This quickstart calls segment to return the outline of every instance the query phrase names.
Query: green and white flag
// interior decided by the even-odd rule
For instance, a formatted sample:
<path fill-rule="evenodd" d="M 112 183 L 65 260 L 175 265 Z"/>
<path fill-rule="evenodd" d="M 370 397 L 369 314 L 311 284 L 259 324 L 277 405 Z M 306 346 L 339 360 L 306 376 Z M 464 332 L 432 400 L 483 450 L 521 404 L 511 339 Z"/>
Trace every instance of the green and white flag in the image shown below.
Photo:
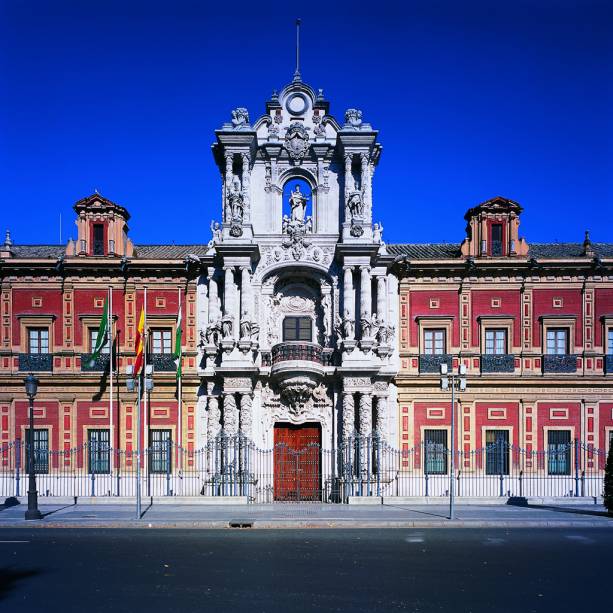
<path fill-rule="evenodd" d="M 105 302 L 102 316 L 96 338 L 96 343 L 89 361 L 88 363 L 89 367 L 93 367 L 100 356 L 102 350 L 108 342 L 108 298 Z"/>
<path fill-rule="evenodd" d="M 176 368 L 176 379 L 180 381 L 182 374 L 182 313 L 180 308 L 177 318 L 176 331 L 174 357 Z"/>

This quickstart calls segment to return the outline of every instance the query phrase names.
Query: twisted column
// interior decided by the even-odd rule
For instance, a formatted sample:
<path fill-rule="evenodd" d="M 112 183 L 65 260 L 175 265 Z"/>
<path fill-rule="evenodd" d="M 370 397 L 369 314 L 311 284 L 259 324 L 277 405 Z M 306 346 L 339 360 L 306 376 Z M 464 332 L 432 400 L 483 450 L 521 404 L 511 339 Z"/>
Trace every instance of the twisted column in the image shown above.
<path fill-rule="evenodd" d="M 347 439 L 353 436 L 355 428 L 355 411 L 353 394 L 345 392 L 343 395 L 343 439 Z"/>
<path fill-rule="evenodd" d="M 360 154 L 361 168 L 361 186 L 364 200 L 364 204 L 366 223 L 370 221 L 372 216 L 371 214 L 372 210 L 371 203 L 371 184 L 370 169 L 369 154 L 365 152 Z"/>
<path fill-rule="evenodd" d="M 252 438 L 252 398 L 250 393 L 241 393 L 240 408 L 240 430 L 244 436 L 250 439 Z"/>
<path fill-rule="evenodd" d="M 376 413 L 376 421 L 375 428 L 380 438 L 384 438 L 386 433 L 387 407 L 387 396 L 377 396 Z"/>
<path fill-rule="evenodd" d="M 242 184 L 243 190 L 244 212 L 244 221 L 249 223 L 250 219 L 250 157 L 248 153 L 241 153 L 242 165 Z"/>
<path fill-rule="evenodd" d="M 221 429 L 221 413 L 219 407 L 219 402 L 218 397 L 214 396 L 208 397 L 208 412 L 207 435 L 207 441 L 209 444 L 215 440 Z"/>
<path fill-rule="evenodd" d="M 359 433 L 361 438 L 359 464 L 362 473 L 370 474 L 371 466 L 371 455 L 368 450 L 371 449 L 369 438 L 372 434 L 372 395 L 369 393 L 361 393 L 359 403 Z"/>
<path fill-rule="evenodd" d="M 353 268 L 350 266 L 345 266 L 344 269 L 343 303 L 343 317 L 348 317 L 353 320 L 355 320 L 354 307 L 355 302 L 354 298 L 353 277 Z M 353 330 L 351 335 L 346 338 L 350 339 L 355 339 L 355 334 Z"/>
<path fill-rule="evenodd" d="M 224 266 L 224 316 L 232 318 L 232 333 L 229 337 L 236 339 L 239 320 L 236 313 L 235 296 L 234 271 L 233 266 Z"/>
<path fill-rule="evenodd" d="M 224 188 L 225 186 L 224 195 L 224 221 L 228 224 L 231 220 L 231 214 L 228 214 L 228 199 L 230 192 L 232 188 L 233 172 L 233 153 L 225 152 L 225 175 Z"/>
<path fill-rule="evenodd" d="M 227 436 L 235 436 L 238 432 L 239 419 L 238 410 L 235 397 L 233 393 L 224 393 L 223 398 L 223 412 L 224 430 Z"/>

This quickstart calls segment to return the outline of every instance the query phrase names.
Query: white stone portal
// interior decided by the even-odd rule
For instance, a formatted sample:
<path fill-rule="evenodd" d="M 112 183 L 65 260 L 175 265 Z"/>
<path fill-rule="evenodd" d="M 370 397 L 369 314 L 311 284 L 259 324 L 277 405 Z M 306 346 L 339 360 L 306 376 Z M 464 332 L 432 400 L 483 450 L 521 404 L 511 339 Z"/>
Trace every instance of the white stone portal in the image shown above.
<path fill-rule="evenodd" d="M 230 121 L 217 130 L 213 153 L 222 177 L 221 220 L 211 222 L 212 237 L 199 280 L 200 373 L 203 393 L 198 405 L 201 428 L 197 439 L 202 443 L 222 433 L 242 433 L 263 450 L 273 447 L 275 424 L 320 424 L 323 449 L 337 449 L 345 436 L 378 434 L 393 445 L 397 434 L 396 393 L 392 381 L 399 367 L 395 323 L 397 316 L 397 282 L 388 274 L 394 258 L 387 254 L 380 225 L 372 223 L 372 176 L 381 152 L 376 132 L 357 109 L 348 109 L 342 123 L 329 114 L 329 102 L 298 78 L 266 102 L 266 113 L 252 124 L 247 109 L 236 108 Z"/>

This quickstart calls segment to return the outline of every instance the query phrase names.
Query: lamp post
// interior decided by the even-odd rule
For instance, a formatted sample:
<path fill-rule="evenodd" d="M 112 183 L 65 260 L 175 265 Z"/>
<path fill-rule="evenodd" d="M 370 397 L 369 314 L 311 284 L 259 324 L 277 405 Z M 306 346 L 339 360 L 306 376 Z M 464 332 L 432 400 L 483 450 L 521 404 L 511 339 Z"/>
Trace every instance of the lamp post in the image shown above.
<path fill-rule="evenodd" d="M 29 431 L 27 444 L 28 454 L 28 471 L 29 475 L 28 482 L 28 508 L 25 514 L 25 520 L 39 520 L 43 518 L 38 508 L 38 503 L 36 482 L 34 456 L 34 398 L 36 397 L 39 380 L 30 373 L 24 380 L 25 387 L 29 402 Z"/>
<path fill-rule="evenodd" d="M 141 519 L 141 457 L 142 443 L 141 420 L 141 382 L 144 378 L 139 374 L 135 379 L 133 375 L 133 366 L 126 366 L 126 387 L 128 392 L 133 392 L 137 390 L 138 399 L 137 408 L 137 443 L 136 500 L 136 519 Z M 144 383 L 146 392 L 153 390 L 154 386 L 153 379 L 153 365 L 150 364 L 145 366 L 145 370 Z"/>
<path fill-rule="evenodd" d="M 454 520 L 454 506 L 455 464 L 455 396 L 456 386 L 459 391 L 465 391 L 467 386 L 466 377 L 466 367 L 463 363 L 459 365 L 457 374 L 452 372 L 448 374 L 448 367 L 447 363 L 441 363 L 440 368 L 440 384 L 441 390 L 446 391 L 451 387 L 451 441 L 450 454 L 451 456 L 449 478 L 449 494 L 450 498 L 449 519 Z"/>

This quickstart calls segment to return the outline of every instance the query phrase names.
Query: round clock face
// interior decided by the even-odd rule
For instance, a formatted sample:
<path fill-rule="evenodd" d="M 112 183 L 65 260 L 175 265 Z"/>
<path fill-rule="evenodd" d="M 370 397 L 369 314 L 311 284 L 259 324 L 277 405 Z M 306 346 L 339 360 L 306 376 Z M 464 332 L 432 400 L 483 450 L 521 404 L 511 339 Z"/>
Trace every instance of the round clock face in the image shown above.
<path fill-rule="evenodd" d="M 297 93 L 292 95 L 288 98 L 286 103 L 286 107 L 289 113 L 293 115 L 299 115 L 305 112 L 308 103 L 304 95 L 299 93 Z"/>

